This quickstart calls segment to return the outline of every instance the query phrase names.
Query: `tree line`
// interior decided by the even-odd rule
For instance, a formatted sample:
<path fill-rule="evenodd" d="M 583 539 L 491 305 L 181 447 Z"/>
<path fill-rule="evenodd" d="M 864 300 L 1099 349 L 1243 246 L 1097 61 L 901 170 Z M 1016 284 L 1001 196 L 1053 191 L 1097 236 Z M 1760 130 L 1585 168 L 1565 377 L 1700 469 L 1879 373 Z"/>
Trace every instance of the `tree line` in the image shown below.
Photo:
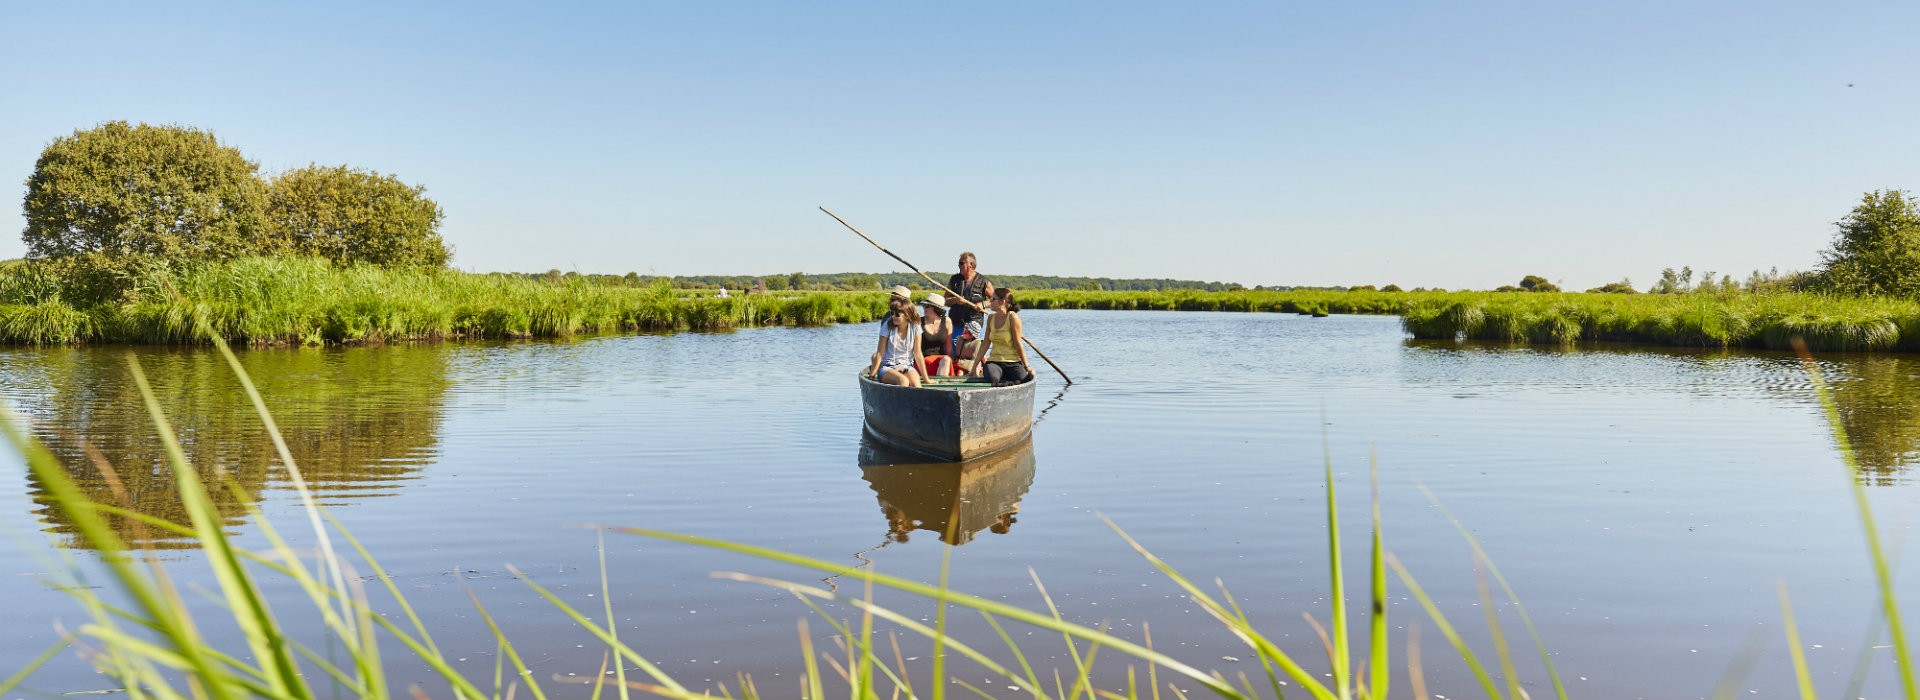
<path fill-rule="evenodd" d="M 1776 266 L 1766 271 L 1754 270 L 1743 278 L 1708 270 L 1697 274 L 1691 266 L 1663 268 L 1659 279 L 1645 291 L 1650 294 L 1718 293 L 1802 291 L 1849 296 L 1920 298 L 1920 201 L 1904 190 L 1887 189 L 1865 192 L 1859 204 L 1837 223 L 1830 246 L 1820 252 L 1821 263 L 1812 271 L 1782 273 Z M 1514 292 L 1559 292 L 1561 287 L 1538 275 L 1527 275 L 1516 285 L 1503 285 L 1493 291 Z M 1639 294 L 1630 279 L 1624 279 L 1586 290 L 1590 293 Z"/>
<path fill-rule="evenodd" d="M 691 275 L 675 276 L 643 275 L 633 271 L 625 274 L 600 274 L 552 269 L 544 273 L 508 273 L 515 276 L 559 282 L 573 280 L 599 285 L 644 287 L 663 282 L 681 289 L 726 289 L 781 291 L 873 291 L 901 285 L 916 289 L 927 287 L 925 279 L 911 272 L 782 273 L 763 275 Z M 1164 278 L 1108 278 L 1032 275 L 989 275 L 996 285 L 1019 289 L 1055 289 L 1093 291 L 1233 291 L 1245 289 L 1241 284 Z M 943 281 L 953 273 L 928 271 L 928 275 Z"/>
<path fill-rule="evenodd" d="M 23 203 L 28 265 L 62 280 L 74 302 L 110 301 L 153 272 L 202 262 L 259 256 L 312 256 L 344 265 L 395 267 L 444 267 L 451 254 L 438 232 L 444 213 L 422 188 L 387 174 L 345 166 L 310 165 L 267 176 L 237 148 L 220 142 L 212 133 L 192 127 L 111 121 L 53 140 L 36 160 Z"/>

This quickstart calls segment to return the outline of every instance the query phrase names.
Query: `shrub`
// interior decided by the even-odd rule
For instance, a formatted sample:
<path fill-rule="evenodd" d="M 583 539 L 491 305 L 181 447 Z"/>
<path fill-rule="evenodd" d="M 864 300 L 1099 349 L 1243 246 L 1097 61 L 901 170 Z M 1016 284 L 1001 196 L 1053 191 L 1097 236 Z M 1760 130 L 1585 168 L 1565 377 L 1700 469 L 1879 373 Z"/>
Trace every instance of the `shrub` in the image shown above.
<path fill-rule="evenodd" d="M 1920 201 L 1899 190 L 1868 192 L 1847 217 L 1835 224 L 1837 230 L 1833 244 L 1822 253 L 1824 266 L 1818 273 L 1817 286 L 1828 291 L 1857 295 L 1920 296 Z"/>
<path fill-rule="evenodd" d="M 272 237 L 286 242 L 294 252 L 325 258 L 339 264 L 371 264 L 391 267 L 414 266 L 443 267 L 450 255 L 437 230 L 443 215 L 439 205 L 424 196 L 424 187 L 409 185 L 392 176 L 340 166 L 310 166 L 287 171 L 273 180 L 266 205 L 266 218 Z"/>
<path fill-rule="evenodd" d="M 30 258 L 54 258 L 97 253 L 105 257 L 95 262 L 107 268 L 117 265 L 106 258 L 153 257 L 169 260 L 218 259 L 280 252 L 284 247 L 262 236 L 261 225 L 267 190 L 254 165 L 236 149 L 222 144 L 209 132 L 178 126 L 131 125 L 116 120 L 54 140 L 36 160 L 23 205 L 27 225 L 22 235 Z"/>
<path fill-rule="evenodd" d="M 1542 277 L 1535 275 L 1528 275 L 1521 280 L 1519 284 L 1520 289 L 1533 292 L 1559 292 L 1562 290 L 1556 285 Z"/>

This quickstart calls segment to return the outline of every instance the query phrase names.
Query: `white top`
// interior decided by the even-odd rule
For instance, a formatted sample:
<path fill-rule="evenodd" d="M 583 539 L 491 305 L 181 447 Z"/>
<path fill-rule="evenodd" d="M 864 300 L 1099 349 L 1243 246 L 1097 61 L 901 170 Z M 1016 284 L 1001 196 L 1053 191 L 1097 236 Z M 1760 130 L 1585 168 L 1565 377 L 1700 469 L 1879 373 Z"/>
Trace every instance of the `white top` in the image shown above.
<path fill-rule="evenodd" d="M 882 358 L 881 370 L 906 368 L 911 365 L 915 343 L 919 340 L 919 333 L 917 328 L 909 328 L 904 338 L 890 327 L 881 332 L 881 337 L 886 338 L 887 342 Z"/>

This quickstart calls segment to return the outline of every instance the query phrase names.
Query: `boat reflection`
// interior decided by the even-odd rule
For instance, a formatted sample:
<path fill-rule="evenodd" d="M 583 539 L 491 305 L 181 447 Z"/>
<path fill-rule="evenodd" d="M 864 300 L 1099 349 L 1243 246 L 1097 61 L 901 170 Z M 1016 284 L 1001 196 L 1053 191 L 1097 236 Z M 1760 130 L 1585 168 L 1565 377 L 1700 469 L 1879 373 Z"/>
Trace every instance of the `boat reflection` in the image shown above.
<path fill-rule="evenodd" d="M 925 457 L 891 449 L 863 435 L 859 457 L 864 478 L 874 490 L 888 525 L 888 542 L 906 542 L 915 530 L 927 530 L 949 545 L 964 545 L 982 531 L 1005 534 L 1015 525 L 1020 502 L 1032 484 L 1035 473 L 1035 461 L 1031 436 L 1006 450 L 965 462 L 927 462 Z"/>

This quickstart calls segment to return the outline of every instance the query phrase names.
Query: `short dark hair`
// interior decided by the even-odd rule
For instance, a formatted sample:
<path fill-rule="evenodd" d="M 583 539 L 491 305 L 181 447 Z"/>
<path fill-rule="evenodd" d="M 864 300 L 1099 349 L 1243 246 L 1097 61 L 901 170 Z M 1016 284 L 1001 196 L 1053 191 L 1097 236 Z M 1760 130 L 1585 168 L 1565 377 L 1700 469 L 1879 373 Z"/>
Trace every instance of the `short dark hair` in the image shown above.
<path fill-rule="evenodd" d="M 963 264 L 970 262 L 974 263 L 977 267 L 977 259 L 974 253 L 970 251 L 966 251 L 960 254 L 960 262 Z"/>

